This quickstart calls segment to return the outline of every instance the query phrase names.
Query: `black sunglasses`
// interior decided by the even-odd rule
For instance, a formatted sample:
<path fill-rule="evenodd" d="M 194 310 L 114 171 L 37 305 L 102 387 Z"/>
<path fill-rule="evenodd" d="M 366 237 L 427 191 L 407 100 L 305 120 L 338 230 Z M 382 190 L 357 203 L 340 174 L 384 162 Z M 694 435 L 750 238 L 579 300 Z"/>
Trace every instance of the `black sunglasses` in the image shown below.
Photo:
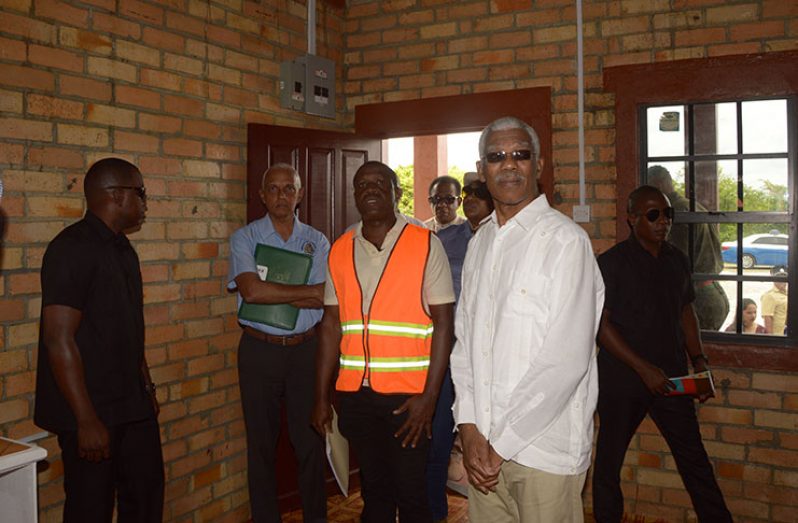
<path fill-rule="evenodd" d="M 442 202 L 447 205 L 451 205 L 455 203 L 457 197 L 449 195 L 445 196 L 440 196 L 436 195 L 428 198 L 429 203 L 433 205 L 437 205 Z"/>
<path fill-rule="evenodd" d="M 673 207 L 667 207 L 661 210 L 659 209 L 651 209 L 644 213 L 644 215 L 648 221 L 652 223 L 657 221 L 662 213 L 668 220 L 673 220 L 675 214 Z"/>
<path fill-rule="evenodd" d="M 488 163 L 497 163 L 505 161 L 508 155 L 516 162 L 528 160 L 532 157 L 532 151 L 527 149 L 523 150 L 517 150 L 509 153 L 505 151 L 490 152 L 486 153 L 485 158 Z"/>
<path fill-rule="evenodd" d="M 481 199 L 486 200 L 490 200 L 491 196 L 485 184 L 481 184 L 477 186 L 467 186 L 463 188 L 462 193 L 464 198 L 468 196 L 473 195 Z"/>
<path fill-rule="evenodd" d="M 146 201 L 147 197 L 146 192 L 146 188 L 143 186 L 129 186 L 115 185 L 113 186 L 109 186 L 105 189 L 126 189 L 135 191 L 137 195 L 142 201 Z"/>

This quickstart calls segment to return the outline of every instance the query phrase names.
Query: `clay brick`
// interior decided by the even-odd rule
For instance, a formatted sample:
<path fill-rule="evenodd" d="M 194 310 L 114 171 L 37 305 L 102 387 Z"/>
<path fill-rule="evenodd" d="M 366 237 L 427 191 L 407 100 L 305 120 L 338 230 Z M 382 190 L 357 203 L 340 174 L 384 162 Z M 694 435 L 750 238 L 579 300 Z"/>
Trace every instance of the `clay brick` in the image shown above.
<path fill-rule="evenodd" d="M 171 155 L 179 156 L 202 157 L 203 142 L 178 138 L 166 139 L 163 143 L 163 153 Z"/>
<path fill-rule="evenodd" d="M 61 74 L 59 77 L 59 91 L 61 95 L 76 96 L 103 101 L 110 101 L 112 92 L 111 86 L 108 82 L 94 80 L 87 78 L 70 76 Z"/>
<path fill-rule="evenodd" d="M 129 110 L 107 105 L 102 105 L 90 103 L 87 107 L 87 121 L 106 125 L 114 127 L 132 128 L 136 126 L 136 115 L 135 111 Z"/>
<path fill-rule="evenodd" d="M 784 24 L 782 20 L 770 21 L 735 25 L 730 28 L 730 39 L 733 41 L 779 37 L 784 35 Z"/>
<path fill-rule="evenodd" d="M 567 25 L 565 26 L 537 29 L 537 28 L 533 30 L 533 40 L 536 44 L 569 41 L 576 39 L 576 33 L 575 26 L 571 25 Z"/>
<path fill-rule="evenodd" d="M 139 23 L 134 22 L 118 17 L 118 16 L 94 12 L 92 18 L 92 28 L 101 32 L 108 32 L 120 36 L 137 40 L 141 38 L 141 27 Z"/>
<path fill-rule="evenodd" d="M 726 41 L 726 28 L 702 28 L 698 29 L 678 31 L 675 34 L 675 43 L 676 47 L 684 47 L 719 43 Z"/>
<path fill-rule="evenodd" d="M 51 217 L 78 218 L 82 217 L 84 210 L 84 203 L 82 198 L 74 198 L 47 196 L 46 197 L 32 196 L 27 197 L 28 209 L 28 216 L 35 217 Z"/>
<path fill-rule="evenodd" d="M 22 145 L 4 143 L 0 143 L 0 164 L 22 164 L 24 153 Z"/>
<path fill-rule="evenodd" d="M 202 116 L 205 111 L 205 104 L 202 100 L 198 100 L 182 96 L 168 95 L 163 96 L 164 107 L 168 112 L 190 116 Z"/>
<path fill-rule="evenodd" d="M 28 120 L 20 118 L 0 118 L 0 137 L 19 140 L 52 141 L 52 123 L 41 121 Z"/>
<path fill-rule="evenodd" d="M 54 25 L 27 17 L 17 15 L 4 11 L 0 13 L 0 27 L 2 27 L 4 33 L 22 36 L 26 40 L 31 40 L 48 44 L 54 44 L 57 40 L 57 30 Z"/>
<path fill-rule="evenodd" d="M 94 127 L 86 127 L 77 125 L 57 124 L 57 129 L 58 143 L 91 147 L 106 147 L 109 142 L 109 137 L 108 130 Z"/>
<path fill-rule="evenodd" d="M 123 40 L 117 40 L 115 48 L 117 57 L 130 61 L 142 63 L 155 67 L 160 66 L 160 51 L 154 48 Z"/>
<path fill-rule="evenodd" d="M 21 66 L 2 63 L 0 66 L 0 84 L 28 89 L 34 89 L 52 92 L 54 91 L 54 75 L 48 72 Z"/>
<path fill-rule="evenodd" d="M 162 133 L 171 134 L 178 133 L 182 127 L 182 119 L 175 117 L 149 114 L 145 113 L 139 113 L 139 128 L 143 130 L 152 131 Z M 163 171 L 157 171 L 160 173 L 167 173 Z"/>
<path fill-rule="evenodd" d="M 159 138 L 150 135 L 114 130 L 114 149 L 126 151 L 148 152 L 157 153 L 159 148 Z"/>
<path fill-rule="evenodd" d="M 107 77 L 134 83 L 136 82 L 137 74 L 136 66 L 129 64 L 105 58 L 88 56 L 88 72 L 93 75 Z"/>
<path fill-rule="evenodd" d="M 706 23 L 710 25 L 726 25 L 739 22 L 757 20 L 759 8 L 757 4 L 751 3 L 749 4 L 736 4 L 733 6 L 727 6 L 707 8 L 705 17 Z"/>
<path fill-rule="evenodd" d="M 16 61 L 24 61 L 26 58 L 26 42 L 19 40 L 14 40 L 0 37 L 0 59 Z"/>
<path fill-rule="evenodd" d="M 150 25 L 162 25 L 163 23 L 164 14 L 163 9 L 137 0 L 125 0 L 124 4 L 120 4 L 119 11 L 125 16 L 141 20 L 148 23 Z"/>
<path fill-rule="evenodd" d="M 88 13 L 86 10 L 74 7 L 64 2 L 57 0 L 36 0 L 34 13 L 38 17 L 49 19 L 53 19 L 74 26 L 86 28 L 88 23 Z"/>
<path fill-rule="evenodd" d="M 759 426 L 778 428 L 793 430 L 798 429 L 798 414 L 791 414 L 780 411 L 757 409 L 754 413 L 754 425 Z"/>
<path fill-rule="evenodd" d="M 187 120 L 184 124 L 184 132 L 187 136 L 191 136 L 209 139 L 218 139 L 221 133 L 221 129 L 219 125 L 202 120 Z"/>
<path fill-rule="evenodd" d="M 27 96 L 27 113 L 35 115 L 63 119 L 82 119 L 83 114 L 84 104 L 79 102 L 33 94 Z"/>
<path fill-rule="evenodd" d="M 120 85 L 115 87 L 115 94 L 117 102 L 124 105 L 130 105 L 152 109 L 160 109 L 161 105 L 161 95 L 155 91 L 124 85 Z"/>
<path fill-rule="evenodd" d="M 239 147 L 234 145 L 227 145 L 212 143 L 206 143 L 206 156 L 210 159 L 234 161 L 239 160 L 241 156 Z"/>
<path fill-rule="evenodd" d="M 29 402 L 24 399 L 13 400 L 0 402 L 0 424 L 4 424 L 13 421 L 23 419 L 29 416 Z"/>
<path fill-rule="evenodd" d="M 31 44 L 28 49 L 28 58 L 31 63 L 51 68 L 68 70 L 78 73 L 82 73 L 84 69 L 84 58 L 80 55 L 78 55 L 69 51 Z"/>
<path fill-rule="evenodd" d="M 754 372 L 752 378 L 752 388 L 759 390 L 766 390 L 780 392 L 798 392 L 798 376 L 794 375 L 759 372 Z"/>

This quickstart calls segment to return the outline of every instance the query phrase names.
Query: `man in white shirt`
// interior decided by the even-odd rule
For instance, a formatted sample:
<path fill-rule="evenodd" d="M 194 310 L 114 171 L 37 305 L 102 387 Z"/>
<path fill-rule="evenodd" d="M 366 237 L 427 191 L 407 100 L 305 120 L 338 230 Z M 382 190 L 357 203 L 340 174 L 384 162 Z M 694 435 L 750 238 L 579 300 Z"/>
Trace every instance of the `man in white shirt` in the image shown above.
<path fill-rule="evenodd" d="M 587 234 L 571 220 L 549 206 L 537 185 L 537 174 L 543 166 L 538 138 L 533 128 L 516 118 L 504 117 L 487 126 L 480 137 L 480 178 L 486 181 L 496 209 L 470 242 L 464 265 L 461 297 L 456 314 L 456 344 L 450 360 L 456 396 L 453 412 L 462 438 L 465 465 L 470 477 L 469 518 L 473 521 L 509 522 L 518 521 L 583 521 L 581 494 L 590 460 L 597 389 L 595 337 L 604 300 L 604 286 Z"/>

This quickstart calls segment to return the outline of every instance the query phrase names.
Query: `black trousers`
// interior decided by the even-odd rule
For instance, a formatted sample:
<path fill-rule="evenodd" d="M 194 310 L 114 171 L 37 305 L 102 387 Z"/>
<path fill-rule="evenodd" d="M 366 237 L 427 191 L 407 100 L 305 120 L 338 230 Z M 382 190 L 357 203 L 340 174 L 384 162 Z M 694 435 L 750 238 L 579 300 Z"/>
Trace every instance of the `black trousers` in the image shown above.
<path fill-rule="evenodd" d="M 593 476 L 593 509 L 597 523 L 615 523 L 621 521 L 623 513 L 623 498 L 620 486 L 620 474 L 626 452 L 631 439 L 646 414 L 650 415 L 670 448 L 679 473 L 690 496 L 699 521 L 709 523 L 720 523 L 732 521 L 702 442 L 693 399 L 688 397 L 656 397 L 642 389 L 638 391 L 621 390 L 601 383 L 599 389 L 598 410 L 600 423 Z"/>
<path fill-rule="evenodd" d="M 247 440 L 248 484 L 252 517 L 255 523 L 281 522 L 277 500 L 276 452 L 280 426 L 281 401 L 285 399 L 289 439 L 293 447 L 298 469 L 298 482 L 305 523 L 326 521 L 326 498 L 324 474 L 326 460 L 323 439 L 310 425 L 313 403 L 315 373 L 316 337 L 296 346 L 286 347 L 267 343 L 244 333 L 240 339 L 238 361 L 239 383 Z"/>
<path fill-rule="evenodd" d="M 351 393 L 339 393 L 339 430 L 348 439 L 360 466 L 361 490 L 364 506 L 361 518 L 362 523 L 395 523 L 398 509 L 400 523 L 428 523 L 433 520 L 428 505 L 425 473 L 429 446 L 427 435 L 422 435 L 415 448 L 401 446 L 402 439 L 393 436 L 407 418 L 407 412 L 396 416 L 392 412 L 411 396 L 398 394 L 380 394 L 367 387 L 362 387 L 359 391 Z"/>
<path fill-rule="evenodd" d="M 78 440 L 76 430 L 57 434 L 64 467 L 64 480 L 65 500 L 63 518 L 64 523 L 111 523 L 116 497 L 118 501 L 118 523 L 161 523 L 163 515 L 164 493 L 164 473 L 159 428 L 155 418 L 146 420 L 108 427 L 111 449 L 111 458 L 95 463 L 78 457 Z"/>

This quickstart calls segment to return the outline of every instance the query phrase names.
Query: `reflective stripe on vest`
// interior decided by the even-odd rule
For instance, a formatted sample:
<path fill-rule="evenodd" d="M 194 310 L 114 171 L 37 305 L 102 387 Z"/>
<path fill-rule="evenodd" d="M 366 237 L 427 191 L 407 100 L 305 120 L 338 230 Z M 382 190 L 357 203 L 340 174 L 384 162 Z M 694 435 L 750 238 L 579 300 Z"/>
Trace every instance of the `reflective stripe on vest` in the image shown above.
<path fill-rule="evenodd" d="M 367 316 L 362 311 L 362 295 L 354 264 L 354 231 L 344 234 L 331 248 L 328 266 L 339 302 L 339 313 L 342 337 L 339 373 L 336 390 L 357 391 L 367 376 L 371 388 L 380 393 L 419 393 L 423 391 L 429 366 L 433 325 L 421 302 L 423 279 L 429 248 L 429 231 L 419 227 L 408 225 L 403 228 L 388 259 L 376 289 Z"/>

